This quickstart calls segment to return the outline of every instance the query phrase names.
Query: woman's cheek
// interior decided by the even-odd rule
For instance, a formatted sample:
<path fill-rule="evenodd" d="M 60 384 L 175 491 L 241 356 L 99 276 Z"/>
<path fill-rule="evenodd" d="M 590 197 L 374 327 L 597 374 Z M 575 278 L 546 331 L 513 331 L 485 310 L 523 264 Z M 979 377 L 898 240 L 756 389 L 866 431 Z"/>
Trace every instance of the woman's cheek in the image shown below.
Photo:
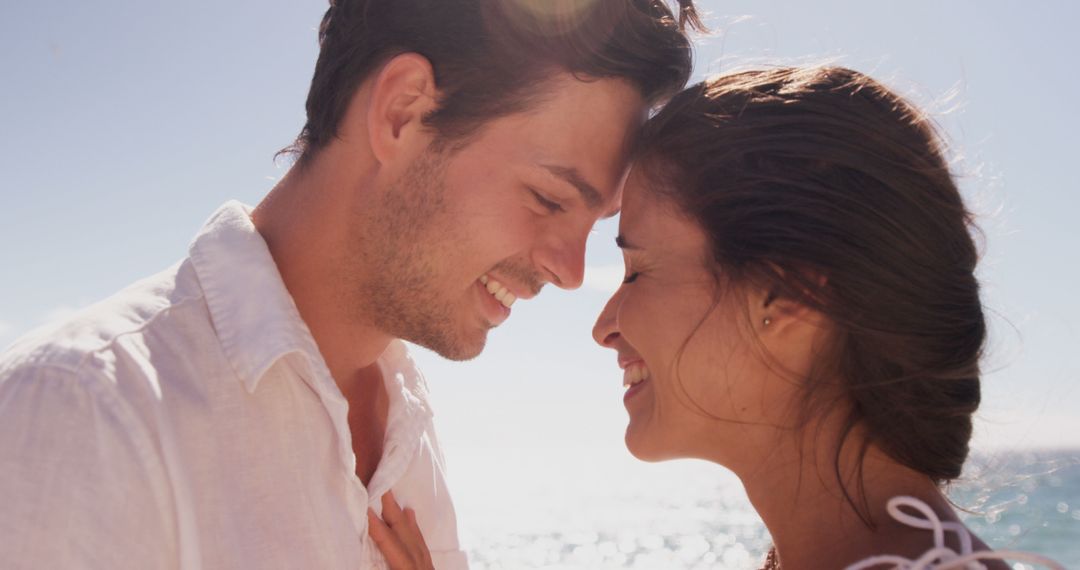
<path fill-rule="evenodd" d="M 621 304 L 620 311 L 619 325 L 623 334 L 631 344 L 640 349 L 636 342 L 653 344 L 658 334 L 662 334 L 666 324 L 666 319 L 662 312 L 655 309 L 662 306 L 661 302 L 651 292 L 639 289 L 625 295 Z"/>
<path fill-rule="evenodd" d="M 641 333 L 640 326 L 641 319 L 640 314 L 640 309 L 630 295 L 624 297 L 619 307 L 618 316 L 618 324 L 620 332 L 633 346 L 634 339 L 639 337 Z"/>

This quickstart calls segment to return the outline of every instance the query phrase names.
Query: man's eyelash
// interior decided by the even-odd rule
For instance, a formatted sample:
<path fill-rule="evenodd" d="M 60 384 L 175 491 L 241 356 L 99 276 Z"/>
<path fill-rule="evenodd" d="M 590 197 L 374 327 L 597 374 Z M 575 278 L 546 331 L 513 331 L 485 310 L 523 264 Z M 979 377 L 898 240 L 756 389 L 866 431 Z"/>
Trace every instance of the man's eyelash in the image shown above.
<path fill-rule="evenodd" d="M 528 188 L 529 192 L 533 195 L 540 205 L 552 213 L 564 211 L 564 208 L 558 203 L 548 199 L 532 188 Z"/>
<path fill-rule="evenodd" d="M 633 272 L 624 278 L 623 284 L 629 284 L 634 282 L 639 276 L 641 272 Z"/>

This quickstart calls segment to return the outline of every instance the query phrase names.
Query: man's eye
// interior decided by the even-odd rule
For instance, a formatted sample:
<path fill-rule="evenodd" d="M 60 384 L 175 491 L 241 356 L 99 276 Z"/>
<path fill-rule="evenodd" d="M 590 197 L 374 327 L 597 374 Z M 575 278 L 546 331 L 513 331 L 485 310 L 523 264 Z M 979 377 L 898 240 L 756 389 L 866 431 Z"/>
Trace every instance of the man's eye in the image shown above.
<path fill-rule="evenodd" d="M 555 213 L 564 211 L 563 207 L 558 203 L 550 200 L 546 198 L 534 189 L 529 188 L 529 192 L 532 194 L 539 204 L 551 213 Z"/>
<path fill-rule="evenodd" d="M 624 278 L 623 283 L 625 284 L 629 284 L 634 282 L 639 277 L 640 273 L 638 272 L 633 272 Z"/>

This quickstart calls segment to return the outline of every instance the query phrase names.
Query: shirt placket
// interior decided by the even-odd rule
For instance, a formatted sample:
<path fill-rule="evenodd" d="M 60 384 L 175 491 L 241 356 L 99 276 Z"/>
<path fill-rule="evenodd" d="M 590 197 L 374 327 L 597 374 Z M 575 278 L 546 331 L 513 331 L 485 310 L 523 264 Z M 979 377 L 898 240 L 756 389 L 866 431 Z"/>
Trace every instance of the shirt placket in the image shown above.
<path fill-rule="evenodd" d="M 368 492 L 356 474 L 356 458 L 352 449 L 351 434 L 348 424 L 348 403 L 333 380 L 329 372 L 321 362 L 314 362 L 309 355 L 304 361 L 305 371 L 301 375 L 315 392 L 327 413 L 337 437 L 339 459 L 343 470 L 347 509 L 351 521 L 358 536 L 366 536 L 367 530 L 366 506 L 368 502 Z"/>
<path fill-rule="evenodd" d="M 388 420 L 387 427 L 386 450 L 369 486 L 368 505 L 381 515 L 381 497 L 401 479 L 419 449 L 427 417 L 403 389 L 400 397 Z M 401 373 L 397 372 L 397 385 L 402 385 Z"/>

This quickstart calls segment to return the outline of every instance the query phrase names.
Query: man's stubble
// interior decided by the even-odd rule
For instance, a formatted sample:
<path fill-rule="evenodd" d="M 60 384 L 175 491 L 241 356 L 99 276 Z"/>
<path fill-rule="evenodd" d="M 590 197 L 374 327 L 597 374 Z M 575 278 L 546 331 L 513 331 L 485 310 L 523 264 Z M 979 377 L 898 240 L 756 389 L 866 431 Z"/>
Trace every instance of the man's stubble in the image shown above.
<path fill-rule="evenodd" d="M 455 296 L 442 279 L 463 241 L 458 225 L 454 224 L 446 199 L 445 174 L 451 152 L 430 150 L 419 157 L 377 203 L 365 204 L 366 210 L 354 214 L 364 220 L 358 226 L 348 267 L 365 268 L 349 276 L 346 289 L 353 298 L 351 304 L 358 319 L 388 335 L 423 346 L 451 360 L 466 360 L 479 354 L 484 345 L 485 331 L 476 331 L 475 338 L 468 338 L 455 318 L 454 304 Z"/>

